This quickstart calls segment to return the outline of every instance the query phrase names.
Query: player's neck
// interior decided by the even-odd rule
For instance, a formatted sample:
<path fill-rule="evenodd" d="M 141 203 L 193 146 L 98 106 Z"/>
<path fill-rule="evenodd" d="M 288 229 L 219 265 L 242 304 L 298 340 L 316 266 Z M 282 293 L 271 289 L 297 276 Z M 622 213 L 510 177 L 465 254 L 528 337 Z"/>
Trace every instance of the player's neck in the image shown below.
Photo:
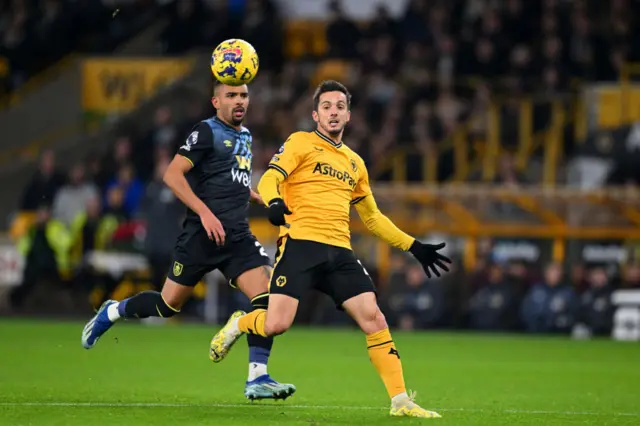
<path fill-rule="evenodd" d="M 240 131 L 242 127 L 242 125 L 241 124 L 237 125 L 235 125 L 226 120 L 221 116 L 220 115 L 216 115 L 217 118 L 221 121 L 228 126 L 233 128 L 238 131 Z"/>
<path fill-rule="evenodd" d="M 342 141 L 340 140 L 342 139 L 343 131 L 342 131 L 337 135 L 333 135 L 329 134 L 326 130 L 319 126 L 315 130 L 326 138 L 329 139 L 334 142 L 335 145 L 340 145 Z"/>

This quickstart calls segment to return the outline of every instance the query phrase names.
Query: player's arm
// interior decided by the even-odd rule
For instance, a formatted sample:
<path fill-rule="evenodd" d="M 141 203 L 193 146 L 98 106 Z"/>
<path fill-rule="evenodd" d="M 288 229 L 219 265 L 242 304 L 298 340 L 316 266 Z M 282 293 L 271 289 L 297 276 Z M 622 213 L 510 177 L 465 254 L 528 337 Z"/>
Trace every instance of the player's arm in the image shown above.
<path fill-rule="evenodd" d="M 275 226 L 284 226 L 286 223 L 284 216 L 291 213 L 286 205 L 279 192 L 280 185 L 298 166 L 302 160 L 305 152 L 303 147 L 305 142 L 300 139 L 296 134 L 292 134 L 278 150 L 271 160 L 266 171 L 261 178 L 258 185 L 258 192 L 264 202 L 269 208 L 269 220 Z"/>
<path fill-rule="evenodd" d="M 262 198 L 259 193 L 258 193 L 252 189 L 250 189 L 250 199 L 257 204 L 265 205 L 264 204 L 264 202 Z"/>
<path fill-rule="evenodd" d="M 432 271 L 436 276 L 440 276 L 439 268 L 448 272 L 448 267 L 442 262 L 451 263 L 451 260 L 437 252 L 446 245 L 443 243 L 437 245 L 425 244 L 412 237 L 401 230 L 386 216 L 380 211 L 371 190 L 368 179 L 368 174 L 363 164 L 360 165 L 364 170 L 354 192 L 352 202 L 355 207 L 358 214 L 369 231 L 376 236 L 391 245 L 402 250 L 411 252 L 422 265 L 426 274 L 430 279 Z"/>
<path fill-rule="evenodd" d="M 164 182 L 183 203 L 200 217 L 203 225 L 210 238 L 215 239 L 218 244 L 223 244 L 225 235 L 222 225 L 219 221 L 206 205 L 193 191 L 186 178 L 186 174 L 201 161 L 209 155 L 211 155 L 213 150 L 213 136 L 209 127 L 205 124 L 200 124 L 188 137 L 184 145 L 180 149 L 167 168 L 163 177 Z"/>
<path fill-rule="evenodd" d="M 374 235 L 391 245 L 404 251 L 408 251 L 416 239 L 401 230 L 386 216 L 380 211 L 372 194 L 370 194 L 357 201 L 354 205 L 361 219 L 369 231 Z"/>

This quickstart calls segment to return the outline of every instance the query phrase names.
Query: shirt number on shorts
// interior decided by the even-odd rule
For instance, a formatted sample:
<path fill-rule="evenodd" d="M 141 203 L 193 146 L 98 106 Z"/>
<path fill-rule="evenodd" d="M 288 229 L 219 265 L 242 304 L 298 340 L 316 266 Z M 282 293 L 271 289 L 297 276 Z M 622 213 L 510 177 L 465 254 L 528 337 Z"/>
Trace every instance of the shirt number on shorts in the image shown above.
<path fill-rule="evenodd" d="M 257 241 L 255 241 L 255 245 L 259 250 L 260 255 L 264 256 L 265 257 L 269 257 L 263 246 Z"/>
<path fill-rule="evenodd" d="M 365 274 L 365 275 L 370 276 L 368 272 L 365 267 L 364 267 L 359 259 L 357 261 L 358 263 L 362 268 Z"/>

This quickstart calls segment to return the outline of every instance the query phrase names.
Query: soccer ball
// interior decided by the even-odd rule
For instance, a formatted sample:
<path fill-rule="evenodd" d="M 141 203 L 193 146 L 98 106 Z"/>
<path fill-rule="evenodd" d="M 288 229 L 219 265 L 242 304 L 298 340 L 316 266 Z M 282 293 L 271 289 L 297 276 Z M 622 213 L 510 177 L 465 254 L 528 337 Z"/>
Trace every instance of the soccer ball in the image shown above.
<path fill-rule="evenodd" d="M 226 85 L 237 86 L 250 83 L 254 79 L 257 74 L 259 66 L 259 60 L 257 52 L 251 44 L 241 39 L 230 39 L 221 43 L 214 49 L 211 59 L 211 69 L 214 76 L 217 80 Z"/>

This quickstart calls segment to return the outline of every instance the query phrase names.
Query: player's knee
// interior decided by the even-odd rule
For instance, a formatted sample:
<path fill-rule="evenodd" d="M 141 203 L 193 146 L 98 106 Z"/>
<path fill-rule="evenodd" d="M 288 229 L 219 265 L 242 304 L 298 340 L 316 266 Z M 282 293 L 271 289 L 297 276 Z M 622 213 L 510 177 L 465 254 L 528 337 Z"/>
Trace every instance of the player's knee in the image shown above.
<path fill-rule="evenodd" d="M 265 333 L 269 336 L 274 336 L 282 334 L 286 332 L 290 327 L 292 325 L 290 321 L 285 318 L 275 316 L 267 314 L 267 317 L 265 323 Z"/>
<path fill-rule="evenodd" d="M 370 307 L 368 307 L 363 311 L 362 316 L 359 322 L 359 326 L 365 334 L 369 334 L 377 332 L 389 327 L 388 326 L 384 315 L 377 304 L 374 304 Z"/>
<path fill-rule="evenodd" d="M 166 301 L 162 298 L 156 305 L 156 310 L 160 317 L 164 318 L 168 318 L 172 317 L 180 312 L 179 307 L 171 304 L 170 301 Z"/>

